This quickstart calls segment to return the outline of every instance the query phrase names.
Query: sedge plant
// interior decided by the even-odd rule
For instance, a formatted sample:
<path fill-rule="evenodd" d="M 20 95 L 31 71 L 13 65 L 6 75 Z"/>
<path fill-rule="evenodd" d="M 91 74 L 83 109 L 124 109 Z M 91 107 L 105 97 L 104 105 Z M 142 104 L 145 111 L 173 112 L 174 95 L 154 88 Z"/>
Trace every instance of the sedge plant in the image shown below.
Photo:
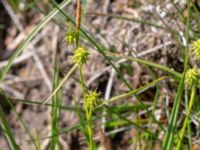
<path fill-rule="evenodd" d="M 199 82 L 200 76 L 199 70 L 195 68 L 191 68 L 187 70 L 185 76 L 185 84 L 187 88 L 187 89 L 191 89 L 191 93 L 190 98 L 189 105 L 187 110 L 185 119 L 179 136 L 179 140 L 177 145 L 176 150 L 180 150 L 182 143 L 183 138 L 185 133 L 185 129 L 186 129 L 191 111 L 194 101 L 196 97 L 196 93 Z M 196 61 L 200 61 L 200 39 L 194 41 L 192 45 L 192 51 L 194 58 Z"/>
<path fill-rule="evenodd" d="M 77 0 L 76 24 L 76 28 L 70 28 L 66 33 L 66 44 L 74 44 L 74 52 L 73 61 L 74 65 L 69 72 L 60 83 L 61 84 L 56 83 L 54 91 L 50 97 L 42 104 L 44 104 L 52 97 L 56 100 L 58 95 L 58 91 L 62 86 L 67 79 L 72 73 L 76 69 L 78 68 L 80 81 L 81 85 L 84 102 L 84 107 L 87 125 L 87 133 L 86 137 L 88 136 L 87 140 L 90 150 L 96 149 L 93 140 L 92 116 L 92 114 L 99 101 L 99 94 L 95 91 L 87 90 L 84 83 L 84 79 L 82 71 L 83 67 L 86 63 L 88 59 L 89 53 L 84 46 L 80 46 L 79 41 L 79 33 L 82 32 L 96 47 L 105 57 L 114 69 L 116 69 L 107 55 L 109 55 L 105 52 L 101 51 L 101 49 L 85 31 L 80 28 L 81 24 L 81 4 L 80 0 Z M 198 80 L 199 80 L 199 71 L 195 68 L 187 69 L 185 73 L 181 74 L 164 66 L 153 63 L 148 61 L 127 57 L 120 57 L 125 58 L 129 60 L 133 60 L 150 66 L 156 67 L 165 71 L 175 76 L 178 82 L 180 81 L 179 91 L 177 95 L 177 103 L 175 103 L 177 107 L 174 112 L 171 119 L 172 125 L 176 124 L 177 113 L 180 98 L 182 94 L 184 82 L 188 88 L 191 88 L 191 93 L 190 100 L 188 108 L 182 129 L 181 128 L 180 139 L 177 146 L 177 149 L 181 149 L 180 148 L 185 131 L 186 127 L 188 123 L 190 112 L 195 99 Z M 110 99 L 105 103 L 102 103 L 98 106 L 100 107 L 104 106 L 107 107 L 107 104 L 113 102 L 117 100 L 125 97 L 134 95 L 134 94 L 146 89 L 148 87 L 149 87 L 166 78 L 161 78 L 150 83 L 138 89 L 133 90 L 126 80 L 121 76 L 120 72 L 116 72 L 120 75 L 119 76 L 125 83 L 129 88 L 130 92 L 114 97 Z M 19 55 L 23 48 L 35 35 L 40 29 L 39 27 L 36 31 L 31 34 L 30 38 L 27 39 L 12 57 L 13 59 L 8 63 L 8 67 L 1 73 L 0 77 L 1 81 L 5 76 L 14 59 Z M 200 47 L 200 43 L 198 46 L 198 39 L 196 44 L 194 42 L 194 55 L 199 55 L 199 56 L 195 56 L 195 60 L 200 60 Z M 165 145 L 171 145 L 172 138 L 171 132 L 168 139 L 168 136 L 166 136 L 167 142 L 164 142 L 163 150 Z M 56 129 L 57 125 L 53 123 L 54 121 L 57 122 L 57 115 L 53 116 L 52 126 Z M 40 149 L 40 145 L 38 137 L 36 132 L 36 139 L 37 149 Z M 55 138 L 55 142 L 52 138 L 52 144 L 52 149 L 54 149 L 58 139 Z M 55 106 L 56 110 L 53 109 L 54 114 L 60 113 Z M 58 101 L 55 101 L 52 105 L 58 106 Z M 136 124 L 127 119 L 123 119 L 132 124 Z M 116 114 L 122 118 L 123 116 L 119 114 Z M 169 150 L 172 146 L 167 146 Z M 112 114 L 111 109 L 108 109 Z M 59 133 L 57 130 L 55 134 Z M 147 147 L 143 147 L 144 150 Z M 46 24 L 48 20 L 44 23 Z M 42 24 L 41 27 L 45 25 Z"/>
<path fill-rule="evenodd" d="M 76 19 L 76 27 L 75 29 L 71 28 L 67 31 L 66 36 L 66 43 L 75 45 L 75 47 L 73 59 L 73 63 L 78 67 L 80 82 L 81 85 L 84 102 L 84 108 L 86 113 L 87 125 L 87 133 L 86 138 L 88 141 L 89 148 L 90 150 L 94 150 L 95 148 L 95 146 L 93 140 L 92 118 L 92 112 L 94 108 L 97 103 L 99 94 L 95 91 L 91 91 L 87 92 L 85 87 L 82 70 L 83 65 L 86 64 L 88 57 L 89 54 L 87 50 L 84 46 L 80 46 L 79 41 L 79 35 L 81 24 L 81 1 L 79 0 L 77 0 Z"/>
<path fill-rule="evenodd" d="M 190 113 L 195 99 L 196 95 L 197 86 L 199 78 L 199 73 L 197 69 L 188 69 L 185 76 L 185 83 L 188 89 L 191 89 L 191 92 L 189 104 L 184 121 L 180 134 L 178 143 L 176 149 L 177 150 L 179 150 L 181 147 L 182 142 L 188 122 Z"/>

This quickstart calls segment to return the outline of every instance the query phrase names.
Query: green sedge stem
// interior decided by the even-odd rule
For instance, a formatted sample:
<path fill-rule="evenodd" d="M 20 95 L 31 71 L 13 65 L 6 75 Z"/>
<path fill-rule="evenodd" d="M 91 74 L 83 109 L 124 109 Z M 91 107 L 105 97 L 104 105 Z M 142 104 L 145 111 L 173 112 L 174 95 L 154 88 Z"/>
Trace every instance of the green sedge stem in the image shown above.
<path fill-rule="evenodd" d="M 88 142 L 90 150 L 93 150 L 94 149 L 93 138 L 92 123 L 91 117 L 92 113 L 92 112 L 91 110 L 86 108 L 86 117 L 88 124 L 88 128 L 89 142 L 88 140 L 89 144 Z M 82 65 L 79 65 L 78 69 L 79 67 L 80 81 L 82 89 L 82 91 L 84 99 L 85 101 L 85 97 L 86 93 L 84 83 L 82 71 Z"/>
<path fill-rule="evenodd" d="M 192 91 L 189 103 L 188 109 L 186 113 L 186 115 L 182 129 L 181 128 L 180 138 L 176 148 L 176 150 L 179 150 L 181 146 L 185 131 L 186 128 L 188 123 L 190 113 L 196 96 L 196 85 L 192 87 Z"/>
<path fill-rule="evenodd" d="M 86 116 L 88 123 L 88 128 L 89 142 L 89 146 L 90 150 L 93 150 L 94 148 L 94 147 L 93 144 L 94 146 L 93 141 L 93 136 L 92 123 L 91 117 L 92 113 L 92 111 L 88 109 L 86 109 Z"/>
<path fill-rule="evenodd" d="M 91 117 L 92 113 L 91 110 L 90 110 L 86 108 L 86 116 L 88 123 L 88 130 L 89 140 L 88 142 L 90 150 L 93 150 L 93 137 L 92 124 Z M 83 79 L 82 68 L 82 64 L 79 64 L 78 66 L 80 77 L 80 81 L 83 95 L 84 101 L 85 99 L 86 94 L 84 81 Z M 79 38 L 80 30 L 78 26 L 77 30 L 76 49 L 80 48 L 79 47 Z M 78 23 L 77 21 L 76 23 Z"/>
<path fill-rule="evenodd" d="M 76 39 L 77 37 L 76 42 L 76 50 L 79 46 L 79 42 L 80 32 L 78 29 L 77 34 L 77 35 Z"/>
<path fill-rule="evenodd" d="M 83 97 L 84 99 L 86 94 L 85 88 L 84 84 L 85 85 L 84 83 L 82 71 L 82 65 L 79 65 L 78 67 L 80 76 L 79 76 L 82 89 Z"/>

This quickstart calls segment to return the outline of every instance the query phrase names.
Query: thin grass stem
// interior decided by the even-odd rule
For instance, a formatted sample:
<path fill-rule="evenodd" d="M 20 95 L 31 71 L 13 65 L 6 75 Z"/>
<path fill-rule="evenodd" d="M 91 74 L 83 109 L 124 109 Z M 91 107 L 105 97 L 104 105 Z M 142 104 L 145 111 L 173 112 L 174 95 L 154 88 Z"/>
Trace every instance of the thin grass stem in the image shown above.
<path fill-rule="evenodd" d="M 176 150 L 180 150 L 182 143 L 182 142 L 185 132 L 186 127 L 187 127 L 190 114 L 192 108 L 196 95 L 196 90 L 197 92 L 196 86 L 193 86 L 192 89 L 191 95 L 189 103 L 188 109 L 186 113 L 186 116 L 182 127 L 179 140 L 177 145 Z"/>
<path fill-rule="evenodd" d="M 20 148 L 17 144 L 14 137 L 13 138 L 13 133 L 12 133 L 8 123 L 6 119 L 5 115 L 1 106 L 0 104 L 0 124 L 4 132 L 8 142 L 11 150 L 20 150 Z"/>

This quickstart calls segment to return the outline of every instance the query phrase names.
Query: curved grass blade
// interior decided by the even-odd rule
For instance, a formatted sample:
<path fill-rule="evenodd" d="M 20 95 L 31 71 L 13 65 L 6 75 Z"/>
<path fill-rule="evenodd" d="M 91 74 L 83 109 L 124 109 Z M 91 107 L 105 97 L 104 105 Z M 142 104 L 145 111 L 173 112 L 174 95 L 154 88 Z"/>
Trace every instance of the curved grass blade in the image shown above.
<path fill-rule="evenodd" d="M 4 131 L 5 135 L 7 139 L 11 150 L 20 150 L 20 149 L 15 140 L 13 136 L 13 134 L 10 129 L 9 125 L 6 119 L 5 115 L 1 106 L 0 104 L 0 124 L 1 126 Z"/>
<path fill-rule="evenodd" d="M 77 67 L 77 65 L 74 65 L 69 71 L 66 75 L 61 81 L 60 83 L 50 96 L 43 102 L 43 105 L 47 103 L 57 92 L 62 86 L 69 77 Z"/>
<path fill-rule="evenodd" d="M 140 126 L 136 123 L 130 120 L 123 116 L 119 113 L 110 109 L 108 106 L 104 105 L 104 106 L 107 110 L 107 111 L 116 115 L 123 120 L 127 122 L 132 125 L 139 130 L 143 131 L 148 134 L 156 138 L 156 140 L 160 142 L 161 144 L 161 140 L 159 138 L 155 137 L 155 136 L 150 130 L 144 129 L 144 128 Z"/>
<path fill-rule="evenodd" d="M 30 139 L 31 141 L 33 138 L 33 137 L 30 132 L 26 124 L 20 116 L 20 114 L 19 114 L 14 106 L 13 102 L 12 101 L 8 96 L 6 92 L 1 89 L 0 90 L 0 94 L 2 94 L 9 105 L 11 109 L 12 109 L 20 123 L 20 124 L 23 128 L 25 132 L 28 136 Z M 36 149 L 36 144 L 34 143 L 33 143 L 35 147 Z"/>
<path fill-rule="evenodd" d="M 182 78 L 182 74 L 171 69 L 166 66 L 162 65 L 149 61 L 136 58 L 128 56 L 124 56 L 117 54 L 111 53 L 107 54 L 112 57 L 123 58 L 133 61 L 137 61 L 138 62 L 149 66 L 154 67 L 167 72 L 173 75 L 178 79 L 180 80 Z"/>
<path fill-rule="evenodd" d="M 127 93 L 125 93 L 121 95 L 116 96 L 106 101 L 102 104 L 100 106 L 104 105 L 108 105 L 110 103 L 122 98 L 130 96 L 138 93 L 139 92 L 144 90 L 155 85 L 161 81 L 167 78 L 168 77 L 162 77 L 158 79 L 143 86 L 137 89 L 131 91 Z"/>
<path fill-rule="evenodd" d="M 140 126 L 139 126 L 135 123 L 126 118 L 127 116 L 128 115 L 123 115 L 118 112 L 117 111 L 110 108 L 111 107 L 106 107 L 106 111 L 107 111 L 118 116 L 118 118 L 115 118 L 108 121 L 107 124 L 112 124 L 110 123 L 114 121 L 120 122 L 118 121 L 123 120 L 125 121 L 139 130 L 140 130 L 149 134 L 153 134 L 151 135 L 156 139 L 161 142 L 151 131 L 149 131 L 146 129 Z M 81 127 L 81 123 L 78 123 L 74 125 L 75 126 L 60 129 L 59 134 L 60 135 L 71 131 L 80 129 Z M 52 138 L 54 136 L 59 136 L 57 135 L 52 135 L 50 136 L 44 137 L 39 139 L 41 142 L 41 140 L 45 140 L 49 138 Z M 102 117 L 103 116 L 94 116 L 92 120 L 96 120 Z M 95 126 L 96 128 L 100 128 L 102 125 L 102 123 L 100 123 Z M 83 122 L 85 126 L 87 123 L 87 121 L 85 120 Z"/>
<path fill-rule="evenodd" d="M 145 104 L 145 106 L 140 104 L 133 104 L 135 105 L 114 106 L 110 107 L 110 109 L 112 109 L 117 110 L 121 112 L 128 111 L 136 110 L 138 111 L 140 109 L 144 109 L 148 108 L 150 104 Z M 34 101 L 25 99 L 13 99 L 13 101 L 26 105 L 38 105 L 38 106 L 42 105 L 42 102 L 39 102 L 43 100 L 38 100 Z M 71 106 L 58 105 L 59 108 L 63 110 L 70 111 L 76 111 L 77 107 L 79 106 Z M 44 106 L 51 107 L 56 105 L 54 104 L 49 104 L 47 103 L 43 105 L 46 105 Z M 102 108 L 95 109 L 97 110 L 95 111 L 99 112 L 103 111 Z M 77 109 L 80 109 L 81 114 L 83 112 L 84 112 L 82 108 L 80 107 Z"/>
<path fill-rule="evenodd" d="M 172 111 L 170 115 L 170 118 L 168 128 L 166 133 L 165 134 L 164 140 L 162 145 L 162 149 L 165 150 L 170 150 L 172 145 L 174 136 L 174 132 L 176 129 L 176 123 L 178 115 L 180 105 L 180 101 L 184 90 L 184 87 L 185 73 L 189 60 L 189 45 L 188 47 L 189 40 L 190 22 L 190 0 L 187 0 L 187 4 L 188 12 L 187 20 L 186 37 L 186 46 L 185 50 L 184 67 L 184 71 L 182 76 L 183 76 L 180 81 L 179 84 L 175 100 L 173 106 Z"/>
<path fill-rule="evenodd" d="M 43 101 L 41 100 L 36 100 L 34 101 L 26 99 L 13 99 L 13 101 L 26 105 L 42 105 L 43 103 L 39 101 Z M 64 106 L 59 104 L 58 107 L 61 109 L 69 111 L 75 111 L 76 108 L 72 106 Z M 43 105 L 50 107 L 55 106 L 57 105 L 54 104 L 49 104 L 47 103 Z"/>
<path fill-rule="evenodd" d="M 134 18 L 122 16 L 113 14 L 109 14 L 97 13 L 91 12 L 87 14 L 90 15 L 99 16 L 112 17 L 113 18 L 125 20 L 134 22 L 147 25 L 150 26 L 152 26 L 160 29 L 167 30 L 164 26 L 158 25 L 154 23 L 143 20 L 141 20 Z"/>
<path fill-rule="evenodd" d="M 58 9 L 53 9 L 37 26 L 35 28 L 26 38 L 19 46 L 15 51 L 11 57 L 10 57 L 7 65 L 5 66 L 0 74 L 0 81 L 2 81 L 6 75 L 8 71 L 12 65 L 14 61 L 20 54 L 23 50 L 28 44 L 42 28 L 56 15 L 59 11 Z M 69 0 L 65 1 L 58 6 L 61 10 L 62 9 L 72 0 Z"/>
<path fill-rule="evenodd" d="M 179 85 L 176 96 L 173 106 L 173 107 L 170 117 L 168 128 L 166 133 L 165 136 L 162 146 L 162 149 L 170 150 L 171 148 L 172 143 L 173 139 L 172 141 L 175 132 L 176 126 L 176 122 L 178 114 L 179 106 L 180 106 L 180 102 L 184 87 L 184 81 L 185 77 L 184 75 L 179 84 Z"/>
<path fill-rule="evenodd" d="M 197 89 L 195 85 L 193 88 L 192 86 L 192 91 L 189 103 L 188 110 L 187 110 L 185 119 L 183 125 L 182 130 L 181 128 L 180 138 L 177 145 L 176 150 L 180 150 L 182 143 L 182 142 L 185 132 L 186 127 L 187 127 L 190 114 L 196 95 L 196 93 Z"/>

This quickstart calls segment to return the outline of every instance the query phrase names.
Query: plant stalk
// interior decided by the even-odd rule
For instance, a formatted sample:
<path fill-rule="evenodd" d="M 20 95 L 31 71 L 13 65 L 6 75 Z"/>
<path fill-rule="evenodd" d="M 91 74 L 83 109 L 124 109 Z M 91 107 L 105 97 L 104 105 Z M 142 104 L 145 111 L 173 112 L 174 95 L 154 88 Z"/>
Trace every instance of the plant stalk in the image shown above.
<path fill-rule="evenodd" d="M 188 109 L 186 113 L 186 115 L 182 129 L 181 128 L 180 138 L 177 145 L 176 150 L 180 150 L 180 149 L 184 135 L 186 127 L 187 127 L 188 122 L 190 113 L 196 96 L 196 85 L 192 87 L 192 91 L 189 103 Z"/>

